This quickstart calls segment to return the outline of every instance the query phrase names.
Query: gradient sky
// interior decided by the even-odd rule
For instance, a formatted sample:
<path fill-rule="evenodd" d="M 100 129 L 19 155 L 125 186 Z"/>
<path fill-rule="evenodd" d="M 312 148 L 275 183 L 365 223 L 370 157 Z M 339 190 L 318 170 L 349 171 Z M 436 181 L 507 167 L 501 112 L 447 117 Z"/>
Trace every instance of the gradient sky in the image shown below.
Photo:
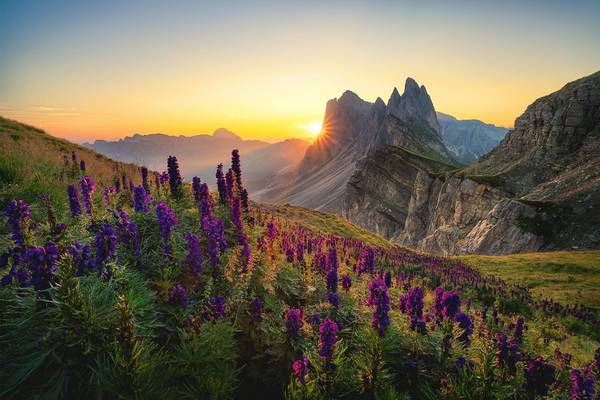
<path fill-rule="evenodd" d="M 389 1 L 206 2 L 194 1 L 39 1 L 18 0 L 0 2 L 0 115 L 39 126 L 51 133 L 78 142 L 99 138 L 116 138 L 135 133 L 160 132 L 178 134 L 208 133 L 223 125 L 246 138 L 277 139 L 308 136 L 307 126 L 322 119 L 326 101 L 350 89 L 370 102 L 380 95 L 386 102 L 394 86 L 402 87 L 408 75 L 427 87 L 437 110 L 462 118 L 476 118 L 499 125 L 512 126 L 514 120 L 534 99 L 561 88 L 565 83 L 600 70 L 600 1 L 445 1 L 441 2 Z"/>

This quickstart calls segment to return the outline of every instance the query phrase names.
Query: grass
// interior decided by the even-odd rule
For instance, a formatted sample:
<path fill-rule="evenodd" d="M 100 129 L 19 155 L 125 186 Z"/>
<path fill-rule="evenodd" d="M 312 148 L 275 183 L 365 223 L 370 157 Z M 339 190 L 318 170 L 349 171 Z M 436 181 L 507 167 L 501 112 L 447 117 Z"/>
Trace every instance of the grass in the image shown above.
<path fill-rule="evenodd" d="M 66 204 L 66 185 L 78 182 L 80 172 L 76 169 L 77 174 L 73 174 L 71 165 L 65 166 L 63 156 L 67 156 L 71 162 L 71 152 L 75 152 L 79 160 L 85 160 L 87 170 L 93 175 L 95 180 L 100 187 L 110 186 L 115 178 L 124 174 L 136 181 L 140 180 L 139 166 L 114 161 L 85 148 L 62 139 L 51 136 L 39 129 L 11 120 L 0 117 L 0 191 L 0 207 L 4 207 L 7 202 L 14 198 L 19 198 L 31 203 L 35 203 L 41 193 L 51 193 L 55 206 L 60 206 Z"/>
<path fill-rule="evenodd" d="M 487 256 L 473 255 L 457 257 L 465 262 L 477 268 L 485 274 L 498 276 L 509 282 L 517 283 L 527 286 L 534 295 L 551 298 L 563 304 L 582 304 L 600 311 L 600 251 L 561 251 L 559 252 L 527 253 L 504 256 Z"/>
<path fill-rule="evenodd" d="M 342 237 L 350 237 L 364 242 L 370 245 L 386 248 L 392 247 L 391 243 L 382 237 L 375 234 L 355 225 L 336 215 L 299 207 L 287 205 L 280 205 L 260 204 L 261 209 L 277 217 L 283 218 L 291 223 L 295 223 L 307 229 L 328 234 L 332 234 Z"/>

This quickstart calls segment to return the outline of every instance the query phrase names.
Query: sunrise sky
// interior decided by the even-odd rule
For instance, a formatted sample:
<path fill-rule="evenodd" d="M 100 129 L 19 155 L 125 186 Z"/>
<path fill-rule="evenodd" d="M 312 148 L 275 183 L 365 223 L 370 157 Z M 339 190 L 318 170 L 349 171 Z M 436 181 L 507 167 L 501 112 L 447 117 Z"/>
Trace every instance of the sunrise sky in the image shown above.
<path fill-rule="evenodd" d="M 0 1 L 0 115 L 41 127 L 53 134 L 79 142 L 100 138 L 111 139 L 135 133 L 159 132 L 177 134 L 210 133 L 222 125 L 246 138 L 277 140 L 289 137 L 309 137 L 321 121 L 326 101 L 350 89 L 370 102 L 380 95 L 386 102 L 394 86 L 402 87 L 408 75 L 427 87 L 437 110 L 462 118 L 475 118 L 507 127 L 533 100 L 560 88 L 565 83 L 600 70 L 600 1 L 445 1 L 441 2 L 393 1 L 206 2 L 194 1 Z"/>

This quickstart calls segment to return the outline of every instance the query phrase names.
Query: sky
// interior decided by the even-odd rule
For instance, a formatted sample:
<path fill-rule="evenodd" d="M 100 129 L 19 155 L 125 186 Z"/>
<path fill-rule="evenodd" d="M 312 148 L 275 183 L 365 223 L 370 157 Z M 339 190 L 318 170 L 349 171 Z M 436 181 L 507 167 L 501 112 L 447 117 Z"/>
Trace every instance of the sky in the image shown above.
<path fill-rule="evenodd" d="M 600 70 L 600 1 L 351 1 L 210 1 L 54 1 L 0 0 L 0 115 L 40 127 L 52 134 L 78 142 L 158 132 L 187 135 L 211 132 L 223 126 L 244 137 L 274 141 L 292 137 L 311 137 L 318 130 L 328 99 L 338 97 L 347 89 L 372 102 L 379 96 L 387 101 L 395 85 L 401 92 L 407 76 L 426 86 L 436 109 L 463 119 L 474 119 L 509 127 L 533 100 L 557 90 L 568 82 Z"/>

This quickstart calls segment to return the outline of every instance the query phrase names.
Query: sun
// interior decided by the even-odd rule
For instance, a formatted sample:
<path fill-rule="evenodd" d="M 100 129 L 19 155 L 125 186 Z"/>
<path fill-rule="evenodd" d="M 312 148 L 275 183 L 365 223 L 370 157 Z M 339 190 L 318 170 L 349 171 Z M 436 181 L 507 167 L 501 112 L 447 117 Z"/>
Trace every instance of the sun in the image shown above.
<path fill-rule="evenodd" d="M 302 125 L 302 128 L 308 132 L 311 137 L 315 137 L 318 136 L 321 131 L 322 127 L 322 123 L 318 121 L 313 121 L 309 123 Z"/>

